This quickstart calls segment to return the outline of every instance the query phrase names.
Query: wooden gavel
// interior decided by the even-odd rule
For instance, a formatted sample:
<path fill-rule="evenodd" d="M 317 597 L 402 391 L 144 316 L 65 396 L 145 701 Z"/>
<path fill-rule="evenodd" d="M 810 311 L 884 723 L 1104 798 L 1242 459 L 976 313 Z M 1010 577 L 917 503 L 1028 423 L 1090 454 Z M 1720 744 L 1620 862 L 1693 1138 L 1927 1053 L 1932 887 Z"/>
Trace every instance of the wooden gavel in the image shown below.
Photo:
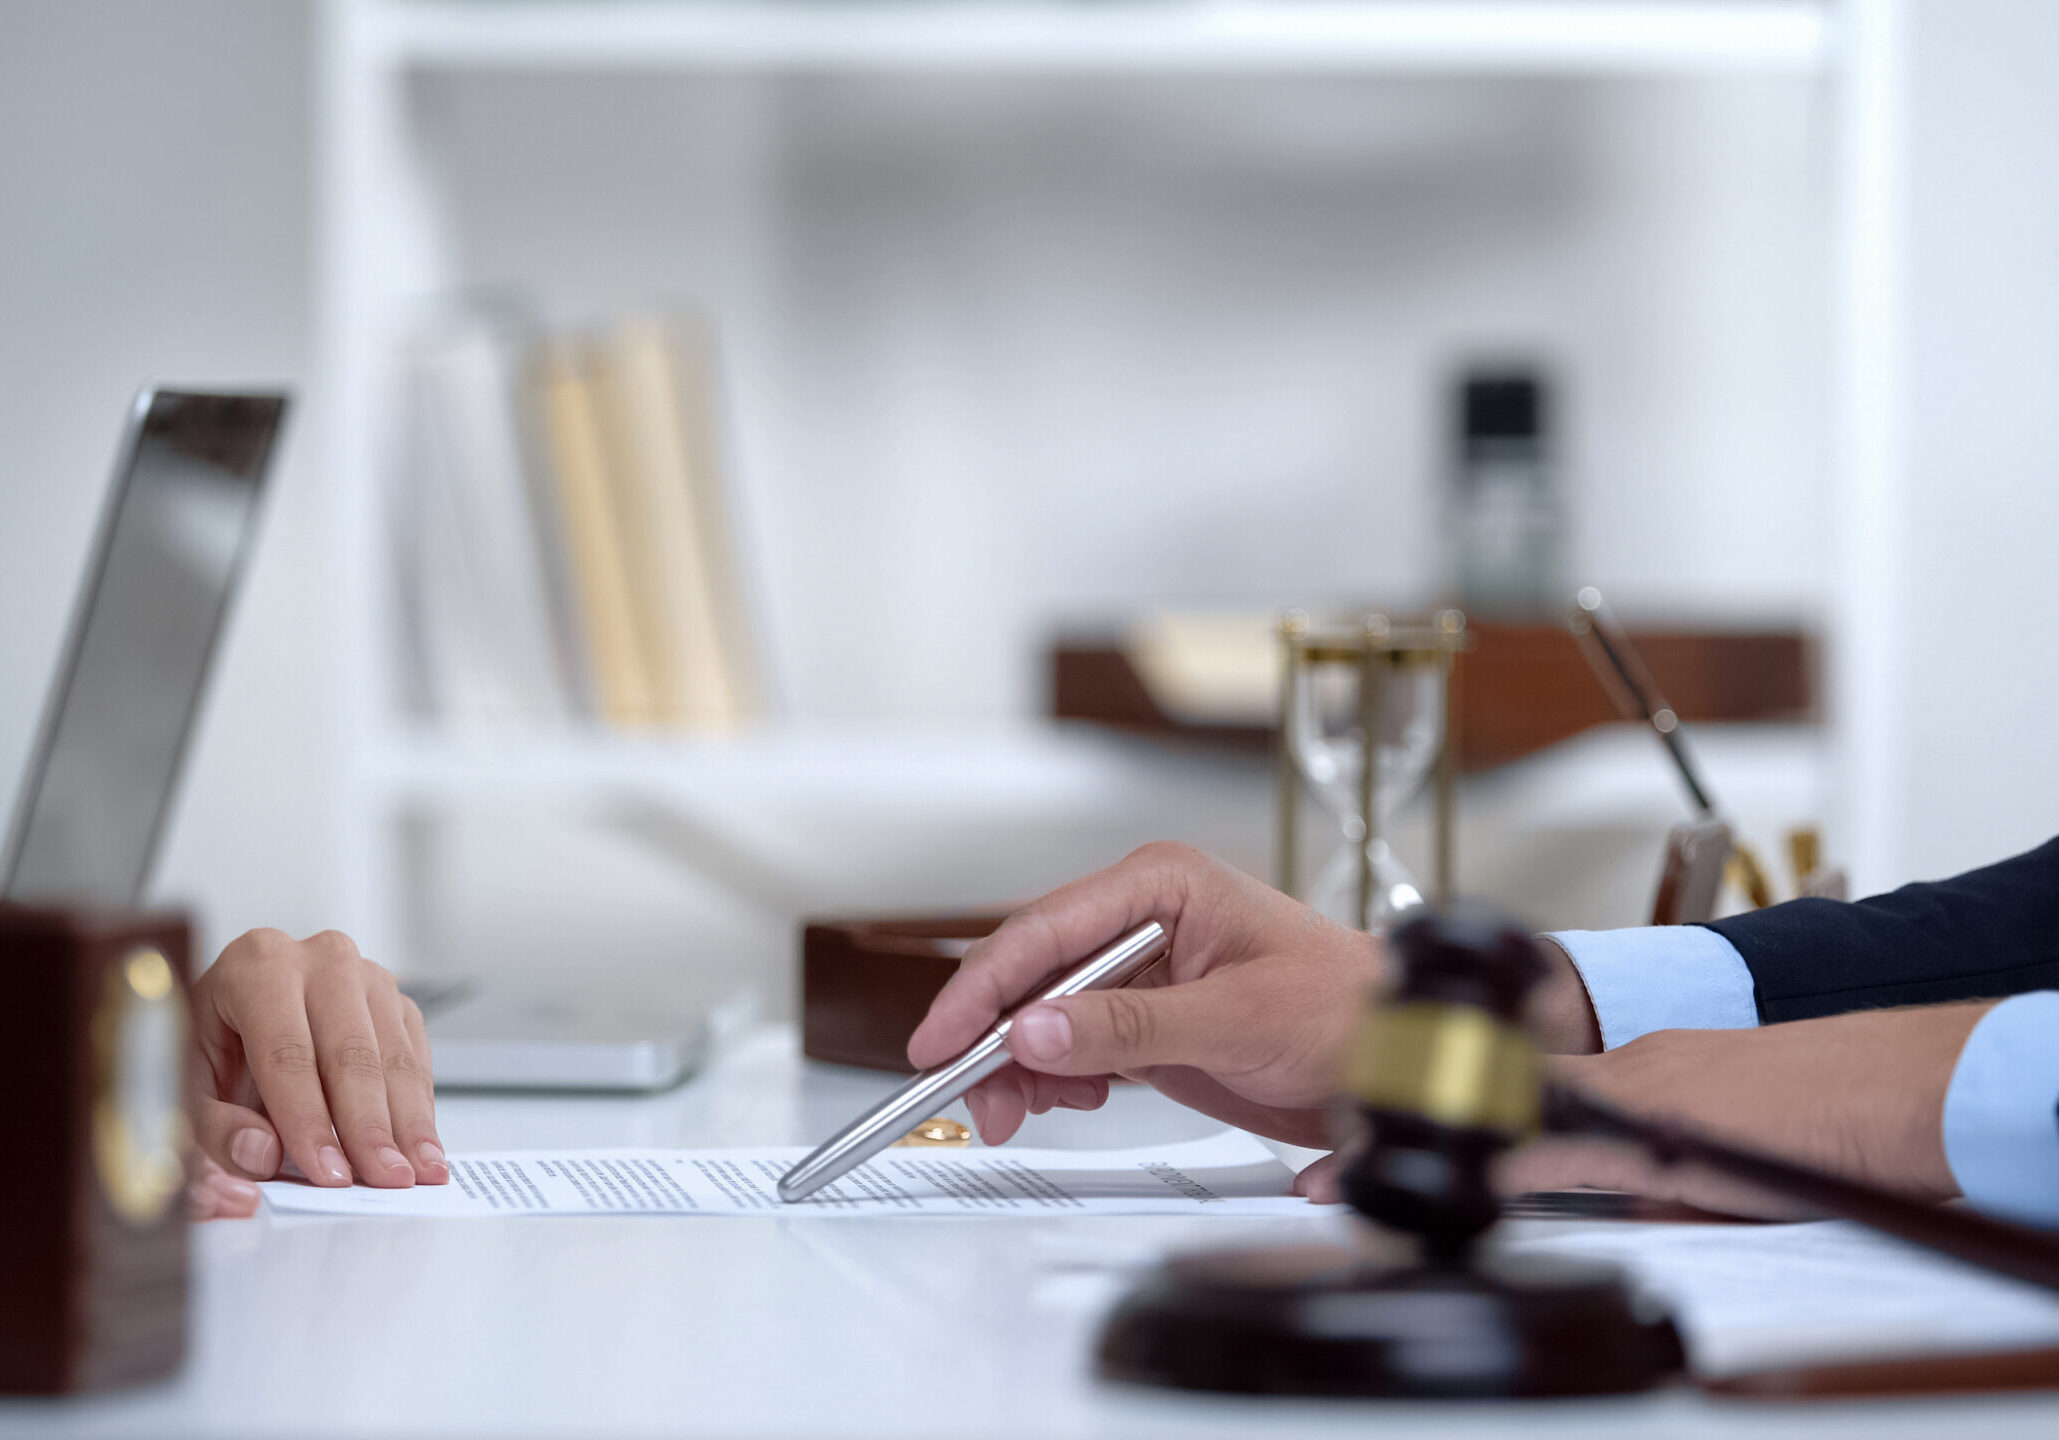
<path fill-rule="evenodd" d="M 1344 1083 L 1364 1111 L 1368 1142 L 1343 1179 L 1346 1202 L 1375 1222 L 1421 1236 L 1431 1257 L 1455 1258 L 1500 1215 L 1486 1172 L 1496 1154 L 1536 1132 L 1614 1140 L 1635 1146 L 1661 1166 L 1692 1164 L 1821 1213 L 1854 1221 L 2005 1275 L 2059 1292 L 2059 1244 L 2041 1233 L 1962 1210 L 1925 1205 L 1888 1191 L 1702 1136 L 1682 1125 L 1636 1117 L 1567 1086 L 1542 1082 L 1536 1053 L 1521 1019 L 1525 1000 L 1540 971 L 1530 936 L 1480 910 L 1442 916 L 1425 910 L 1397 929 L 1389 942 L 1402 967 L 1395 997 L 1371 1007 Z"/>
<path fill-rule="evenodd" d="M 1498 1155 L 1541 1132 L 1604 1138 L 1634 1145 L 1660 1165 L 1694 1164 L 1831 1216 L 1847 1218 L 2018 1280 L 2059 1291 L 2059 1243 L 2041 1233 L 1965 1211 L 1931 1207 L 1874 1187 L 1704 1137 L 1684 1126 L 1635 1117 L 1569 1087 L 1548 1083 L 1522 1019 L 1526 997 L 1543 969 L 1529 933 L 1486 910 L 1462 907 L 1446 913 L 1417 909 L 1387 939 L 1401 971 L 1394 993 L 1369 1004 L 1345 1067 L 1344 1097 L 1363 1124 L 1343 1177 L 1344 1200 L 1381 1229 L 1415 1239 L 1419 1263 L 1399 1268 L 1362 1250 L 1335 1246 L 1219 1252 L 1169 1261 L 1121 1304 L 1106 1326 L 1099 1356 L 1110 1378 L 1204 1390 L 1419 1398 L 1599 1394 L 1647 1389 L 1685 1372 L 1685 1354 L 1672 1321 L 1632 1295 L 1618 1271 L 1561 1257 L 1483 1255 L 1476 1243 L 1502 1213 L 1490 1174 Z M 2059 1379 L 2046 1352 L 2035 1352 L 2042 1381 Z"/>

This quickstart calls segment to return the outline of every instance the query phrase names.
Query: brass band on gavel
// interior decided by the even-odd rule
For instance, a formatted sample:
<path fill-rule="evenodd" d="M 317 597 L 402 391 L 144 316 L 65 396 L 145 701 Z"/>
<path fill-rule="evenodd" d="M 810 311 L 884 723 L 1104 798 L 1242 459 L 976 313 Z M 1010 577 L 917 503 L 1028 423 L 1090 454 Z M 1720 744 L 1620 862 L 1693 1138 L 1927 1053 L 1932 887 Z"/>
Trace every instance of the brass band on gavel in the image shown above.
<path fill-rule="evenodd" d="M 1455 739 L 1453 722 L 1454 659 L 1467 645 L 1464 615 L 1446 608 L 1422 624 L 1396 624 L 1383 614 L 1368 614 L 1352 625 L 1317 629 L 1304 611 L 1287 611 L 1279 623 L 1282 654 L 1276 793 L 1276 885 L 1288 894 L 1298 893 L 1298 836 L 1301 794 L 1306 781 L 1304 759 L 1296 750 L 1293 721 L 1298 688 L 1309 672 L 1328 667 L 1350 668 L 1357 672 L 1357 733 L 1362 750 L 1357 801 L 1364 831 L 1354 841 L 1357 847 L 1359 926 L 1366 929 L 1373 911 L 1374 877 L 1370 847 L 1378 835 L 1379 722 L 1387 677 L 1395 671 L 1432 666 L 1439 674 L 1438 752 L 1433 771 L 1434 898 L 1440 906 L 1451 900 L 1454 882 L 1454 807 Z"/>

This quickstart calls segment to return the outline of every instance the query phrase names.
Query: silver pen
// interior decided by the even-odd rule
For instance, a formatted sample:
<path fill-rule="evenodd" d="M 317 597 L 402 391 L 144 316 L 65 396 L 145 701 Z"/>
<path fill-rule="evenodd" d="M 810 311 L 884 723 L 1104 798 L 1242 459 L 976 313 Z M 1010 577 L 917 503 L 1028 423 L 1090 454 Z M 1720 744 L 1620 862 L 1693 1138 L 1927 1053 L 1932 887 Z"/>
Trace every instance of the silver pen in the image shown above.
<path fill-rule="evenodd" d="M 782 1202 L 800 1201 L 890 1146 L 920 1121 L 953 1102 L 1013 1061 L 1005 1043 L 1014 1017 L 1029 1005 L 1094 990 L 1120 987 L 1144 971 L 1168 951 L 1167 931 L 1153 920 L 1128 933 L 1003 1015 L 982 1037 L 953 1061 L 922 1071 L 878 1105 L 858 1117 L 788 1171 L 775 1187 Z"/>

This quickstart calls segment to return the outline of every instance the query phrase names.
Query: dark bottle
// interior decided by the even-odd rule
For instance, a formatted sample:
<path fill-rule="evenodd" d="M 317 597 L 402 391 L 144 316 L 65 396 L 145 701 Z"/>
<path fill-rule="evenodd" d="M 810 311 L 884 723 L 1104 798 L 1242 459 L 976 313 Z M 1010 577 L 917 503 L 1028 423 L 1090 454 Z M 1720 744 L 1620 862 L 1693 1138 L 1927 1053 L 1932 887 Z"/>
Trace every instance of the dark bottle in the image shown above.
<path fill-rule="evenodd" d="M 1549 386 L 1542 374 L 1526 368 L 1465 371 L 1454 396 L 1455 452 L 1446 504 L 1448 572 L 1464 610 L 1486 619 L 1539 619 L 1554 614 L 1564 598 L 1562 559 L 1564 525 L 1561 500 L 1553 467 Z"/>

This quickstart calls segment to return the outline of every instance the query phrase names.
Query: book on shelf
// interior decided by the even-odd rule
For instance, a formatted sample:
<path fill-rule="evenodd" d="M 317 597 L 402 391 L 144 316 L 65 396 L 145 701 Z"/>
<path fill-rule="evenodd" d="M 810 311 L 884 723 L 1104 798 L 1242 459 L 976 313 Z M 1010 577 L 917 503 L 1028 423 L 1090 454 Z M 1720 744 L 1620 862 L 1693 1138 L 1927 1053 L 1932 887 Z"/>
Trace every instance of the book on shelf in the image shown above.
<path fill-rule="evenodd" d="M 743 726 L 762 712 L 761 688 L 746 618 L 720 457 L 713 347 L 707 328 L 680 314 L 632 315 L 594 332 L 550 333 L 485 317 L 438 325 L 407 347 L 409 486 L 394 509 L 419 708 L 461 728 L 562 725 L 583 716 L 618 727 L 719 731 Z"/>
<path fill-rule="evenodd" d="M 615 325 L 599 343 L 607 452 L 631 595 L 635 603 L 657 723 L 703 730 L 733 729 L 752 712 L 751 684 L 735 624 L 741 609 L 729 557 L 731 549 L 712 440 L 711 365 L 707 338 L 687 321 L 636 315 Z"/>
<path fill-rule="evenodd" d="M 542 408 L 560 501 L 559 515 L 570 553 L 600 718 L 620 727 L 651 725 L 657 713 L 625 555 L 626 546 L 611 485 L 602 425 L 598 374 L 586 347 L 573 339 L 551 341 L 539 358 Z"/>
<path fill-rule="evenodd" d="M 519 320 L 481 313 L 447 320 L 417 335 L 406 348 L 408 482 L 395 508 L 396 528 L 406 536 L 404 556 L 418 665 L 415 690 L 427 709 L 451 724 L 464 728 L 561 725 L 585 708 L 584 666 L 567 598 L 532 441 L 519 399 L 524 331 Z"/>

